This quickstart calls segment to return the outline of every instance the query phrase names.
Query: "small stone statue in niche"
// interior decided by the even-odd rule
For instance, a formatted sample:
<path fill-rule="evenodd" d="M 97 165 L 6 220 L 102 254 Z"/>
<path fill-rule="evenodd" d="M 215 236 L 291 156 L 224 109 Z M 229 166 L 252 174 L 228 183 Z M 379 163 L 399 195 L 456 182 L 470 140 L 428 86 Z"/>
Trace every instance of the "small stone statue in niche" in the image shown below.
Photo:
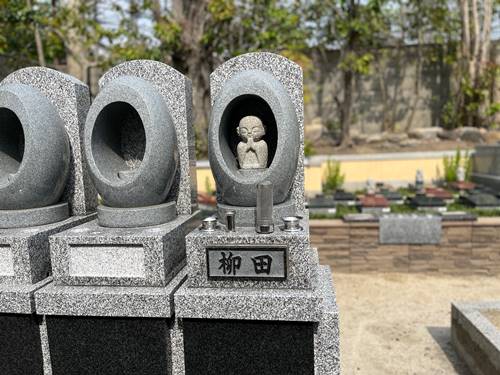
<path fill-rule="evenodd" d="M 255 116 L 246 116 L 241 119 L 237 128 L 237 133 L 241 140 L 237 147 L 237 157 L 240 169 L 261 169 L 267 167 L 268 155 L 268 147 L 266 142 L 262 139 L 265 134 L 265 129 L 261 120 Z"/>

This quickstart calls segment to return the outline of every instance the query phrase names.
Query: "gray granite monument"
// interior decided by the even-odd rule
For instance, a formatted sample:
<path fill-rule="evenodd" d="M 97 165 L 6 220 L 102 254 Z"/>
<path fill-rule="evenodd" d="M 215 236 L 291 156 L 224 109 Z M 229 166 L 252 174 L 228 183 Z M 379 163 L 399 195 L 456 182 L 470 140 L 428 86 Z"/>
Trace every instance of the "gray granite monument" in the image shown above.
<path fill-rule="evenodd" d="M 92 179 L 102 200 L 95 220 L 50 237 L 50 250 L 53 267 L 53 282 L 36 293 L 37 314 L 45 315 L 53 374 L 169 374 L 170 331 L 173 293 L 185 279 L 185 236 L 199 224 L 196 196 L 194 137 L 190 80 L 176 70 L 160 62 L 140 60 L 127 62 L 112 68 L 99 81 L 100 91 L 90 108 L 82 135 L 86 159 Z"/>
<path fill-rule="evenodd" d="M 172 374 L 339 374 L 339 318 L 330 270 L 319 265 L 317 251 L 310 246 L 308 213 L 304 208 L 303 153 L 303 85 L 301 68 L 284 57 L 269 53 L 250 53 L 231 59 L 218 68 L 211 76 L 212 114 L 209 132 L 209 146 L 210 162 L 217 185 L 218 201 L 218 219 L 210 218 L 186 236 L 187 260 L 187 280 L 174 294 L 175 322 L 172 334 Z"/>
<path fill-rule="evenodd" d="M 256 185 L 265 181 L 272 183 L 274 192 L 273 196 L 274 204 L 273 218 L 275 226 L 279 224 L 282 217 L 303 213 L 305 208 L 304 187 L 304 164 L 303 141 L 304 137 L 303 110 L 302 72 L 298 66 L 277 55 L 264 54 L 257 60 L 248 57 L 254 55 L 247 55 L 229 61 L 211 74 L 211 93 L 212 111 L 208 135 L 210 164 L 216 181 L 218 217 L 222 220 L 228 211 L 235 212 L 236 225 L 251 225 L 255 224 Z M 248 131 L 252 133 L 251 137 L 247 136 Z M 269 65 L 263 69 L 263 64 Z"/>
<path fill-rule="evenodd" d="M 45 321 L 35 314 L 34 293 L 51 281 L 51 261 L 49 251 L 49 237 L 93 219 L 97 199 L 97 195 L 82 160 L 80 135 L 90 102 L 89 87 L 72 77 L 47 68 L 25 68 L 10 74 L 0 84 L 0 331 L 0 374 L 42 374 L 50 369 L 48 358 Z"/>

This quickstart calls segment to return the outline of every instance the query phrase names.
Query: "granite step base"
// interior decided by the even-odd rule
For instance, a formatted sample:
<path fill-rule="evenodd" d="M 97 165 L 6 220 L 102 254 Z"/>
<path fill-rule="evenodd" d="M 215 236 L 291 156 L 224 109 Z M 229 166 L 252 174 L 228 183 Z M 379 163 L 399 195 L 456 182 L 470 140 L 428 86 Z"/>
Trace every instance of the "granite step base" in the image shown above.
<path fill-rule="evenodd" d="M 340 373 L 339 326 L 339 315 L 329 267 L 320 267 L 319 280 L 316 286 L 309 290 L 202 288 L 189 288 L 185 283 L 175 294 L 175 323 L 172 331 L 173 375 L 207 374 L 302 374 L 335 375 Z"/>

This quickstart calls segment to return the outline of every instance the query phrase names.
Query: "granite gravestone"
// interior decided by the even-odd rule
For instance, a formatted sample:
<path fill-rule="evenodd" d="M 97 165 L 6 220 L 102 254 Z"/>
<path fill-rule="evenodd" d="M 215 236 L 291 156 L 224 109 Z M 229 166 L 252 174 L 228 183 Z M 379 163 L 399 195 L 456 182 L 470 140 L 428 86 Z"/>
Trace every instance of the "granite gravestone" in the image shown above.
<path fill-rule="evenodd" d="M 90 107 L 83 134 L 84 149 L 90 173 L 103 202 L 98 208 L 98 219 L 51 237 L 50 245 L 54 282 L 36 293 L 37 312 L 46 316 L 53 374 L 90 374 L 123 373 L 168 374 L 169 362 L 171 303 L 173 292 L 185 279 L 185 236 L 198 225 L 195 185 L 194 135 L 192 125 L 191 82 L 174 69 L 162 63 L 144 60 L 127 62 L 113 68 L 100 79 L 100 92 Z"/>
<path fill-rule="evenodd" d="M 447 206 L 445 200 L 441 198 L 433 196 L 428 196 L 424 193 L 417 193 L 414 197 L 409 198 L 409 205 L 414 208 L 420 211 L 426 211 L 447 212 Z"/>
<path fill-rule="evenodd" d="M 480 184 L 498 191 L 500 190 L 500 144 L 493 145 L 478 145 L 471 156 L 472 162 L 471 181 L 477 184 Z"/>
<path fill-rule="evenodd" d="M 250 53 L 229 60 L 210 75 L 213 108 L 209 132 L 209 146 L 210 162 L 217 185 L 219 220 L 212 218 L 186 236 L 188 280 L 174 294 L 175 322 L 173 333 L 173 374 L 339 374 L 339 345 L 338 312 L 329 268 L 319 266 L 317 251 L 310 245 L 308 212 L 304 210 L 303 154 L 303 92 L 301 67 L 283 57 L 269 53 Z M 239 151 L 241 141 L 237 129 L 246 116 L 258 117 L 265 126 L 265 135 L 259 128 L 257 142 L 264 141 L 268 149 L 267 168 L 243 168 Z M 245 147 L 242 152 L 255 152 L 251 159 L 262 160 L 255 146 L 252 150 Z M 263 234 L 263 217 L 270 220 Z M 273 189 L 271 199 L 265 195 L 270 185 Z"/>
<path fill-rule="evenodd" d="M 49 249 L 49 236 L 81 224 L 92 219 L 97 200 L 97 194 L 91 183 L 86 169 L 82 162 L 81 144 L 79 135 L 90 104 L 90 96 L 87 86 L 72 77 L 50 69 L 37 67 L 18 70 L 5 78 L 0 85 L 0 322 L 2 333 L 0 337 L 0 374 L 42 374 L 50 365 L 47 354 L 45 321 L 35 315 L 34 292 L 50 282 L 51 264 Z"/>
<path fill-rule="evenodd" d="M 262 55 L 270 65 L 264 70 L 260 62 L 243 58 L 232 60 L 211 75 L 211 91 L 212 111 L 208 136 L 210 164 L 216 181 L 218 216 L 223 219 L 228 211 L 235 212 L 236 225 L 253 225 L 255 221 L 256 185 L 265 181 L 272 182 L 274 189 L 274 224 L 279 224 L 281 217 L 303 212 L 305 208 L 304 188 L 303 117 L 302 72 L 295 67 L 285 68 L 279 55 Z M 249 120 L 259 126 L 251 126 L 258 134 L 242 138 L 241 120 L 246 124 Z M 256 163 L 258 154 L 261 161 L 267 156 L 265 165 Z M 254 161 L 246 164 L 246 158 Z M 241 161 L 245 156 L 245 163 Z"/>

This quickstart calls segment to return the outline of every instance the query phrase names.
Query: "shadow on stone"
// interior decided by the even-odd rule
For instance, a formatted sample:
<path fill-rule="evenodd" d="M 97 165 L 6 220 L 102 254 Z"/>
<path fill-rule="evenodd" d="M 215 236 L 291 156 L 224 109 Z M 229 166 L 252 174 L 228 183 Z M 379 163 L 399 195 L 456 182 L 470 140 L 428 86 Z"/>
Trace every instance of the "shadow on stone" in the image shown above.
<path fill-rule="evenodd" d="M 427 329 L 429 333 L 435 341 L 441 348 L 449 361 L 458 375 L 472 375 L 466 365 L 456 352 L 452 345 L 451 340 L 451 335 L 449 327 L 436 327 L 428 326 Z"/>

